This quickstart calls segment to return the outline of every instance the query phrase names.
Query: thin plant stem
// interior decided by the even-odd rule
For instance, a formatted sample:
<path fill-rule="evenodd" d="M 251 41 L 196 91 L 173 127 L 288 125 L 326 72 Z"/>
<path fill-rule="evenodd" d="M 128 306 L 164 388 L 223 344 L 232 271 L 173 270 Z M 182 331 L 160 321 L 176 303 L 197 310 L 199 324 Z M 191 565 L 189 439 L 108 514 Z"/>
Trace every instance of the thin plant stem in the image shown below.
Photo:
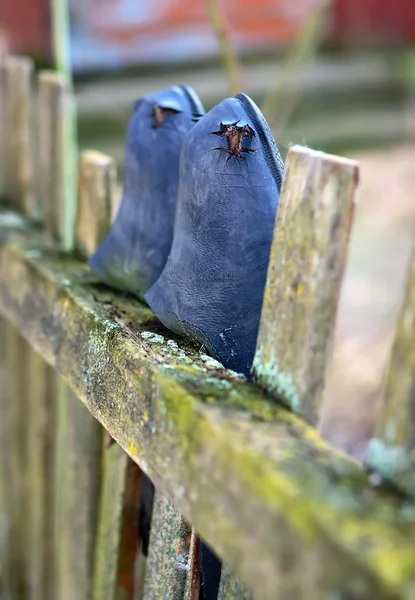
<path fill-rule="evenodd" d="M 241 65 L 232 43 L 229 28 L 226 21 L 226 18 L 220 8 L 218 0 L 206 0 L 206 5 L 212 26 L 219 44 L 223 66 L 228 78 L 231 94 L 234 95 L 243 90 L 243 77 Z"/>
<path fill-rule="evenodd" d="M 67 78 L 68 82 L 72 85 L 73 81 L 73 76 L 71 60 L 70 22 L 69 11 L 69 0 L 50 0 L 50 6 L 52 27 L 53 47 L 53 63 L 56 70 Z M 78 147 L 77 130 L 77 114 L 75 100 L 75 96 L 71 94 L 68 107 L 67 131 L 64 154 L 65 156 L 65 210 L 67 214 L 68 222 L 68 232 L 72 232 L 74 228 L 70 225 L 74 223 L 76 210 L 77 180 Z M 65 245 L 69 250 L 73 243 L 73 237 L 69 233 Z"/>
<path fill-rule="evenodd" d="M 60 73 L 71 79 L 72 75 L 70 45 L 70 31 L 69 4 L 68 0 L 50 0 L 50 4 L 52 28 L 53 52 L 54 68 Z"/>
<path fill-rule="evenodd" d="M 332 0 L 319 0 L 318 4 L 307 19 L 289 48 L 281 66 L 281 72 L 275 87 L 268 92 L 261 107 L 271 126 L 275 137 L 279 137 L 293 112 L 301 96 L 302 82 L 302 74 L 315 57 L 323 34 L 326 15 L 332 3 Z M 291 77 L 294 73 L 296 77 Z"/>

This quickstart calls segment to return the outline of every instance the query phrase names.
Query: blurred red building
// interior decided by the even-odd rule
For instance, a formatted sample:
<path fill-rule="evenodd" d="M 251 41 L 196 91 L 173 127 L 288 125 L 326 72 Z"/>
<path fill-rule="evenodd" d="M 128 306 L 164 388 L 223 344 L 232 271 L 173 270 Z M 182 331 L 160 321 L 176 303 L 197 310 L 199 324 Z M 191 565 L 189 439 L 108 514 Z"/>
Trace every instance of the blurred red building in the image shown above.
<path fill-rule="evenodd" d="M 0 38 L 10 52 L 24 52 L 41 56 L 49 54 L 50 42 L 49 0 L 19 0 L 15 2 L 12 0 L 2 0 L 0 3 Z"/>
<path fill-rule="evenodd" d="M 217 48 L 208 20 L 204 0 L 69 0 L 71 22 L 73 62 L 76 69 L 116 67 L 134 63 L 168 60 L 173 61 L 215 55 Z M 334 0 L 329 21 L 329 39 L 338 45 L 373 44 L 386 44 L 401 45 L 415 42 L 415 0 Z M 237 48 L 252 49 L 286 44 L 319 0 L 222 0 L 222 5 Z M 48 56 L 50 51 L 50 35 L 49 0 L 4 0 L 0 5 L 0 39 L 6 39 L 9 51 L 30 53 L 39 56 Z"/>

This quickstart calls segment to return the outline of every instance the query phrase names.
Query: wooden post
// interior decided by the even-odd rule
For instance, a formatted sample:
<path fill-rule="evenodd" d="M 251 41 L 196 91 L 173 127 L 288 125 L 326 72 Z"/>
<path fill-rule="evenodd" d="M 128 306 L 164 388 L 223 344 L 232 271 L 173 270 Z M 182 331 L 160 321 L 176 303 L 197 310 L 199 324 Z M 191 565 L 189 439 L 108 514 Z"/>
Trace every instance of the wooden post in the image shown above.
<path fill-rule="evenodd" d="M 29 517 L 32 504 L 30 481 L 31 473 L 28 463 L 29 451 L 28 420 L 30 416 L 27 382 L 28 366 L 34 355 L 30 348 L 10 325 L 5 324 L 2 331 L 6 348 L 5 357 L 4 382 L 6 403 L 2 408 L 2 416 L 9 447 L 4 446 L 2 453 L 5 463 L 4 479 L 1 486 L 10 491 L 6 492 L 5 501 L 7 508 L 6 525 L 10 539 L 10 559 L 5 567 L 7 584 L 12 592 L 21 596 L 30 595 L 30 557 L 29 553 L 31 520 Z M 32 91 L 33 62 L 27 57 L 5 56 L 1 59 L 0 78 L 0 108 L 1 112 L 0 157 L 2 164 L 1 194 L 7 199 L 13 209 L 31 216 L 33 208 L 32 115 L 33 98 Z M 41 555 L 41 547 L 37 550 Z"/>
<path fill-rule="evenodd" d="M 127 600 L 133 600 L 134 595 L 134 569 L 138 546 L 138 520 L 139 510 L 141 470 L 115 442 L 104 448 L 103 476 L 99 506 L 99 522 L 95 553 L 93 600 L 115 600 L 121 597 Z"/>
<path fill-rule="evenodd" d="M 26 445 L 27 501 L 26 563 L 28 582 L 28 598 L 34 600 L 53 599 L 53 592 L 48 587 L 53 564 L 50 559 L 53 554 L 53 486 L 54 428 L 55 424 L 56 380 L 52 377 L 53 373 L 47 363 L 28 345 L 25 370 L 26 421 L 28 425 L 26 429 Z"/>
<path fill-rule="evenodd" d="M 95 151 L 85 151 L 80 158 L 78 204 L 76 226 L 76 247 L 83 257 L 88 258 L 96 251 L 108 232 L 111 224 L 112 206 L 115 201 L 116 193 L 116 167 L 114 159 Z"/>
<path fill-rule="evenodd" d="M 65 250 L 72 250 L 74 242 L 76 202 L 76 150 L 74 136 L 75 127 L 74 120 L 75 115 L 73 94 L 69 81 L 63 76 L 51 71 L 44 71 L 39 74 L 38 85 L 38 113 L 37 117 L 38 125 L 37 151 L 38 155 L 38 194 L 42 201 L 45 213 L 45 222 L 49 231 Z"/>
<path fill-rule="evenodd" d="M 6 157 L 6 135 L 5 112 L 5 54 L 2 53 L 0 44 L 0 202 L 4 201 L 6 194 L 6 163 L 5 165 Z"/>
<path fill-rule="evenodd" d="M 4 60 L 4 108 L 3 112 L 4 124 L 4 135 L 7 140 L 7 153 L 3 156 L 5 173 L 5 193 L 8 198 L 13 201 L 14 207 L 26 214 L 32 214 L 34 201 L 32 147 L 32 117 L 33 97 L 31 91 L 33 71 L 33 64 L 30 58 L 18 56 L 6 56 Z"/>
<path fill-rule="evenodd" d="M 144 592 L 144 600 L 184 600 L 186 592 L 187 580 L 191 573 L 189 561 L 191 536 L 191 529 L 184 519 L 164 496 L 156 490 L 154 500 L 151 530 L 149 554 L 147 564 Z"/>
<path fill-rule="evenodd" d="M 73 598 L 75 594 L 81 598 L 91 595 L 92 587 L 94 546 L 97 524 L 102 436 L 102 429 L 70 390 L 58 379 L 57 386 L 57 410 L 56 419 L 54 497 L 55 519 L 54 530 L 56 567 L 55 596 L 63 600 Z M 74 247 L 75 235 L 75 171 L 73 167 L 76 153 L 73 134 L 75 128 L 74 119 L 74 101 L 70 84 L 64 76 L 46 71 L 39 75 L 38 104 L 38 121 L 39 173 L 38 190 L 43 202 L 45 220 L 48 231 L 60 244 L 63 249 L 69 250 Z"/>
<path fill-rule="evenodd" d="M 380 473 L 382 477 L 395 483 L 405 492 L 415 496 L 415 357 L 414 343 L 415 323 L 415 230 L 412 251 L 408 266 L 405 293 L 397 323 L 395 335 L 390 357 L 384 379 L 382 404 L 376 427 L 375 437 L 370 443 L 366 460 L 368 466 Z"/>
<path fill-rule="evenodd" d="M 138 517 L 141 471 L 118 445 L 111 442 L 111 438 L 104 434 L 102 453 L 102 479 L 99 499 L 97 501 L 98 521 L 94 552 L 93 581 L 92 596 L 94 600 L 112 600 L 120 597 L 131 598 L 134 591 L 134 567 L 138 543 Z M 114 159 L 95 151 L 85 151 L 80 158 L 79 175 L 79 186 L 76 225 L 76 251 L 85 258 L 95 252 L 110 228 L 112 211 L 116 196 L 116 167 Z"/>
<path fill-rule="evenodd" d="M 18 598 L 27 596 L 27 587 L 26 556 L 25 552 L 27 519 L 26 518 L 27 499 L 26 490 L 26 479 L 27 471 L 25 463 L 26 447 L 25 439 L 26 427 L 26 414 L 24 386 L 25 382 L 21 372 L 21 367 L 25 365 L 27 345 L 23 339 L 11 325 L 7 323 L 4 334 L 6 373 L 5 371 L 6 409 L 4 417 L 10 446 L 6 451 L 4 459 L 6 464 L 9 468 L 4 475 L 10 477 L 2 483 L 7 488 L 7 507 L 9 512 L 6 524 L 10 537 L 8 541 L 9 551 L 5 567 L 6 575 L 6 584 L 10 586 L 10 592 Z"/>
<path fill-rule="evenodd" d="M 355 203 L 355 193 L 358 180 L 358 165 L 353 161 L 296 146 L 289 151 L 286 177 L 283 187 L 275 226 L 254 365 L 254 378 L 262 386 L 311 423 L 316 423 L 323 389 L 328 354 L 334 326 L 340 287 L 346 256 Z"/>
<path fill-rule="evenodd" d="M 60 599 L 72 599 L 75 593 L 80 598 L 92 597 L 93 592 L 95 550 L 100 504 L 104 499 L 100 497 L 101 466 L 103 443 L 103 429 L 71 391 L 62 390 L 61 415 L 58 415 L 58 438 L 56 479 L 57 521 L 56 539 L 59 539 L 59 560 L 57 594 Z M 113 160 L 98 153 L 89 152 L 82 155 L 80 161 L 77 215 L 75 219 L 74 244 L 75 250 L 84 256 L 97 248 L 110 223 L 111 196 L 115 181 L 115 165 Z M 58 226 L 54 229 L 56 235 L 64 235 L 66 231 Z M 51 212 L 52 220 L 59 217 L 59 213 Z"/>

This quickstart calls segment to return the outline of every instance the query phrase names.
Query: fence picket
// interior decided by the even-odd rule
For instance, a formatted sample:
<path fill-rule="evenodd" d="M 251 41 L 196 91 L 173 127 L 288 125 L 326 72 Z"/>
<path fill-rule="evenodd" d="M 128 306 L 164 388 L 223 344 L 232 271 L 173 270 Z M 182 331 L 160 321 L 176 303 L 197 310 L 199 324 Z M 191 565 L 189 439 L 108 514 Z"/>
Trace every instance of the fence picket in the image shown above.
<path fill-rule="evenodd" d="M 44 416 L 42 409 L 42 388 L 37 386 L 41 378 L 36 370 L 31 371 L 37 375 L 33 386 L 25 386 L 25 377 L 29 376 L 33 365 L 43 362 L 23 339 L 7 324 L 4 332 L 7 348 L 6 386 L 9 392 L 8 405 L 4 410 L 4 419 L 11 429 L 8 433 L 11 445 L 5 454 L 11 450 L 13 467 L 11 473 L 14 491 L 10 508 L 12 516 L 12 563 L 8 567 L 20 593 L 35 599 L 44 597 L 40 588 L 43 571 L 44 532 L 42 526 L 43 499 L 38 494 L 39 489 L 32 486 L 36 478 L 37 483 L 43 480 L 35 462 L 39 457 L 39 452 L 33 453 L 33 434 L 39 436 L 38 423 Z M 1 77 L 1 109 L 2 131 L 0 138 L 2 149 L 0 156 L 4 162 L 1 189 L 2 193 L 11 204 L 13 209 L 23 212 L 26 216 L 33 217 L 34 207 L 33 180 L 33 98 L 32 89 L 33 63 L 28 57 L 14 56 L 5 56 L 2 61 Z M 17 364 L 24 375 L 19 377 L 16 372 Z M 33 411 L 33 400 L 37 405 Z"/>
<path fill-rule="evenodd" d="M 100 494 L 98 502 L 98 526 L 94 554 L 94 568 L 92 597 L 96 600 L 109 600 L 119 598 L 122 589 L 122 597 L 132 599 L 134 591 L 134 571 L 138 542 L 138 519 L 140 480 L 141 471 L 117 444 L 108 443 L 108 437 L 104 435 L 102 463 L 102 478 Z M 90 256 L 97 248 L 109 230 L 116 200 L 116 165 L 112 158 L 95 151 L 84 151 L 81 156 L 79 166 L 79 187 L 76 226 L 76 250 L 85 258 Z"/>
<path fill-rule="evenodd" d="M 21 375 L 21 368 L 25 363 L 28 346 L 12 325 L 7 324 L 5 334 L 6 358 L 6 381 L 7 413 L 6 420 L 10 445 L 6 452 L 10 460 L 10 479 L 3 482 L 7 489 L 10 524 L 10 555 L 6 558 L 12 592 L 18 598 L 27 596 L 27 566 L 25 550 L 27 517 L 26 476 L 27 472 L 25 467 L 26 445 L 26 415 L 24 381 Z"/>
<path fill-rule="evenodd" d="M 358 178 L 358 165 L 353 161 L 296 146 L 289 151 L 286 177 L 284 182 L 275 226 L 254 366 L 254 377 L 259 384 L 278 397 L 297 413 L 313 424 L 317 421 L 325 374 L 327 359 L 337 307 L 339 292 L 345 261 L 355 202 L 355 194 Z"/>
<path fill-rule="evenodd" d="M 21 553 L 25 568 L 27 597 L 34 600 L 46 598 L 46 583 L 48 568 L 47 547 L 51 539 L 51 533 L 46 516 L 51 508 L 48 491 L 48 482 L 52 473 L 50 457 L 52 453 L 50 419 L 54 415 L 47 383 L 49 367 L 24 341 L 20 339 L 18 361 L 24 374 L 20 381 L 31 383 L 22 388 L 20 401 L 13 400 L 15 431 L 24 446 L 19 471 L 24 482 L 19 493 L 21 497 L 16 499 L 20 515 L 19 520 L 24 531 L 23 546 Z M 22 212 L 29 218 L 38 219 L 39 213 L 33 183 L 34 170 L 33 159 L 33 112 L 34 98 L 32 86 L 33 62 L 25 57 L 11 56 L 4 60 L 4 130 L 3 147 L 7 147 L 5 164 L 6 174 L 4 192 L 13 203 L 13 207 Z"/>
<path fill-rule="evenodd" d="M 397 323 L 394 340 L 384 380 L 382 404 L 378 418 L 375 433 L 375 438 L 371 440 L 365 462 L 372 468 L 376 470 L 386 479 L 394 482 L 404 491 L 415 496 L 415 478 L 414 474 L 415 458 L 415 429 L 414 406 L 415 366 L 414 338 L 415 328 L 415 230 L 412 249 L 408 265 L 407 273 L 406 288 Z"/>
<path fill-rule="evenodd" d="M 6 56 L 4 60 L 4 88 L 5 92 L 4 113 L 4 134 L 7 141 L 7 151 L 3 158 L 5 162 L 5 188 L 6 196 L 14 202 L 14 207 L 26 214 L 32 214 L 34 202 L 33 187 L 33 162 L 32 129 L 33 123 L 32 119 L 33 101 L 32 91 L 33 63 L 30 58 L 19 56 Z"/>
<path fill-rule="evenodd" d="M 191 574 L 189 562 L 191 537 L 191 528 L 166 497 L 156 490 L 154 498 L 149 551 L 144 590 L 144 600 L 184 600 L 186 592 L 187 580 Z"/>
<path fill-rule="evenodd" d="M 42 202 L 44 214 L 44 220 L 48 230 L 65 250 L 72 250 L 74 242 L 76 202 L 76 150 L 74 138 L 75 123 L 74 100 L 70 83 L 64 76 L 52 71 L 41 71 L 38 77 L 37 121 L 38 125 L 37 137 L 38 171 L 37 190 Z"/>
<path fill-rule="evenodd" d="M 5 60 L 6 56 L 2 53 L 1 46 L 0 48 L 0 201 L 3 202 L 6 198 L 7 187 L 6 176 L 6 133 L 5 110 Z"/>
<path fill-rule="evenodd" d="M 100 501 L 99 524 L 96 544 L 93 595 L 93 600 L 115 600 L 120 597 L 130 600 L 134 599 L 134 573 L 138 544 L 138 508 L 140 497 L 140 489 L 141 471 L 120 446 L 115 443 L 104 449 L 103 477 Z"/>
<path fill-rule="evenodd" d="M 94 547 L 97 524 L 102 438 L 102 428 L 66 386 L 58 381 L 55 450 L 55 532 L 55 547 L 60 549 L 57 555 L 55 593 L 61 600 L 90 596 L 92 590 Z M 38 123 L 39 169 L 38 192 L 43 202 L 43 210 L 47 229 L 64 249 L 71 249 L 74 244 L 76 230 L 75 223 L 76 204 L 69 178 L 74 175 L 73 167 L 76 151 L 73 140 L 74 100 L 70 84 L 65 77 L 53 72 L 46 71 L 39 74 L 38 89 Z"/>
<path fill-rule="evenodd" d="M 357 598 L 413 598 L 415 563 L 412 549 L 415 521 L 407 495 L 415 496 L 413 401 L 415 358 L 412 348 L 415 325 L 415 241 L 408 269 L 407 286 L 383 389 L 384 401 L 367 459 L 368 465 L 403 490 L 378 490 L 367 482 L 367 474 L 357 465 L 324 444 L 306 424 L 227 371 L 209 371 L 195 350 L 178 351 L 159 334 L 156 350 L 126 329 L 80 282 L 87 269 L 73 257 L 59 258 L 65 280 L 46 250 L 27 250 L 26 242 L 38 244 L 38 229 L 28 226 L 16 244 L 8 244 L 7 217 L 0 238 L 0 307 L 17 328 L 0 319 L 0 434 L 0 596 L 38 600 L 143 600 L 198 600 L 200 588 L 200 541 L 195 531 L 169 501 L 164 492 L 201 531 L 238 574 L 246 578 L 256 597 L 268 599 L 282 593 L 304 598 L 349 594 Z M 288 171 L 276 224 L 253 378 L 315 426 L 317 421 L 327 359 L 353 214 L 358 171 L 356 163 L 295 146 L 289 153 Z M 57 250 L 74 250 L 85 258 L 94 252 L 109 228 L 116 200 L 115 161 L 95 151 L 84 152 L 80 160 L 78 200 L 74 196 L 73 96 L 65 77 L 45 71 L 38 78 L 38 169 L 33 168 L 32 62 L 24 57 L 0 57 L 0 162 L 0 196 L 8 199 L 10 207 L 33 219 L 43 218 Z M 150 474 L 157 483 L 146 573 L 138 545 L 138 513 L 142 472 L 118 444 L 107 444 L 109 437 L 87 409 L 21 336 L 22 333 L 66 377 L 91 411 L 139 463 L 138 448 L 145 450 Z M 224 564 L 218 600 L 252 600 L 240 581 Z M 155 327 L 148 310 L 123 297 L 127 311 L 139 332 Z M 152 424 L 145 436 L 137 424 L 137 414 L 146 414 Z M 262 515 L 259 524 L 251 510 L 254 505 Z M 108 291 L 114 305 L 122 299 Z M 102 408 L 110 397 L 110 412 Z M 215 479 L 205 477 L 215 468 Z"/>

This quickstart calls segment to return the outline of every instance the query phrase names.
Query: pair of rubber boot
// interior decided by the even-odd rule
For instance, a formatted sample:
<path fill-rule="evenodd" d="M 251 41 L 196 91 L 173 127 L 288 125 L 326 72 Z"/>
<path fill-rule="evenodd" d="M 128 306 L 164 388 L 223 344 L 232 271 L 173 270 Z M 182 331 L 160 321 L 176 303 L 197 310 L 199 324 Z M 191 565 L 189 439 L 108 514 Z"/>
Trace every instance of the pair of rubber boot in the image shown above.
<path fill-rule="evenodd" d="M 165 326 L 176 333 L 196 341 L 226 367 L 249 376 L 254 355 L 274 224 L 284 172 L 283 162 L 265 119 L 253 101 L 243 93 L 225 100 L 206 114 L 200 100 L 192 89 L 186 86 L 175 86 L 143 98 L 136 103 L 127 133 L 123 198 L 117 217 L 107 237 L 88 263 L 102 281 L 116 288 L 134 293 L 146 301 Z M 216 600 L 220 576 L 220 563 L 202 542 L 201 547 L 203 600 Z M 141 519 L 144 551 L 147 546 L 154 489 L 148 479 L 145 484 Z"/>

